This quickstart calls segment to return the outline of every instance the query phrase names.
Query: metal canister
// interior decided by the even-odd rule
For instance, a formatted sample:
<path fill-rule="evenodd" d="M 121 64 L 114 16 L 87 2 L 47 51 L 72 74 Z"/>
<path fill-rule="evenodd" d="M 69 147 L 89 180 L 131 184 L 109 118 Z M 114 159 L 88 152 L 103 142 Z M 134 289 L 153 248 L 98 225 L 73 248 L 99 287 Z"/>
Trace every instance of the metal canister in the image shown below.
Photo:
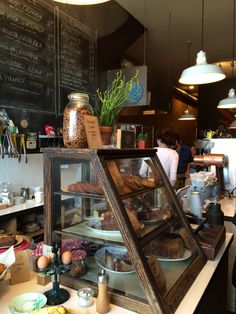
<path fill-rule="evenodd" d="M 93 110 L 89 103 L 89 97 L 86 93 L 74 92 L 68 95 L 69 102 L 64 110 L 63 117 L 63 141 L 65 147 L 76 148 L 87 148 L 88 146 L 87 141 L 84 124 L 84 115 L 93 115 Z"/>
<path fill-rule="evenodd" d="M 215 202 L 216 203 L 209 203 L 207 207 L 206 214 L 206 221 L 210 224 L 220 225 L 224 225 L 224 214 L 222 210 L 221 211 L 221 206 L 220 204 Z"/>

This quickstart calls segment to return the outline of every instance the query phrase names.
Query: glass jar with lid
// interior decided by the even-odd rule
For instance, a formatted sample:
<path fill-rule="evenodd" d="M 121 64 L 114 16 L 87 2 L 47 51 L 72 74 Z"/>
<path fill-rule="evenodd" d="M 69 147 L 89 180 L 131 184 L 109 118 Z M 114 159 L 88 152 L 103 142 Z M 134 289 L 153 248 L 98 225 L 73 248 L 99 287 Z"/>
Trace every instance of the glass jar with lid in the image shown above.
<path fill-rule="evenodd" d="M 93 115 L 93 110 L 89 102 L 89 96 L 85 93 L 73 92 L 68 95 L 69 102 L 66 106 L 64 110 L 63 117 L 63 141 L 65 147 L 76 148 L 86 148 L 88 147 L 85 130 L 84 123 L 84 115 Z"/>

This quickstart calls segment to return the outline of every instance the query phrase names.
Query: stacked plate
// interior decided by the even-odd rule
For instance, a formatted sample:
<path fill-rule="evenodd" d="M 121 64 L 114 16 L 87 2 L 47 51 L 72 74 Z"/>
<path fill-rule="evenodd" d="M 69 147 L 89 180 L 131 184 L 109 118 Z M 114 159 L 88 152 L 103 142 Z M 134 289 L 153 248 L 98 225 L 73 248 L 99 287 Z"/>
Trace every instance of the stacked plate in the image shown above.
<path fill-rule="evenodd" d="M 26 233 L 30 233 L 38 231 L 40 228 L 39 224 L 35 222 L 32 222 L 25 224 L 22 229 L 23 232 Z"/>

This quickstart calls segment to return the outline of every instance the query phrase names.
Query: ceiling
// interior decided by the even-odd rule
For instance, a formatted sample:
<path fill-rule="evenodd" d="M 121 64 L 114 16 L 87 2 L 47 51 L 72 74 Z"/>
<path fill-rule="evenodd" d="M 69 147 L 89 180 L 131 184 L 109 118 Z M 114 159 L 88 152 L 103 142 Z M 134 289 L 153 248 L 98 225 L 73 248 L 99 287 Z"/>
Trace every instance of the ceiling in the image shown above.
<path fill-rule="evenodd" d="M 229 63 L 233 58 L 233 0 L 204 0 L 203 38 L 202 39 L 202 1 L 197 0 L 115 0 L 140 22 L 146 26 L 147 31 L 143 37 L 133 44 L 127 52 L 127 55 L 131 54 L 136 60 L 140 60 L 161 77 L 167 77 L 176 85 L 181 74 L 184 68 L 195 64 L 196 54 L 202 48 L 206 53 L 208 63 L 218 63 L 223 60 L 227 60 L 227 67 L 223 66 L 224 73 L 232 78 L 232 68 Z M 188 46 L 187 41 L 192 41 Z M 203 39 L 203 48 L 201 44 Z"/>

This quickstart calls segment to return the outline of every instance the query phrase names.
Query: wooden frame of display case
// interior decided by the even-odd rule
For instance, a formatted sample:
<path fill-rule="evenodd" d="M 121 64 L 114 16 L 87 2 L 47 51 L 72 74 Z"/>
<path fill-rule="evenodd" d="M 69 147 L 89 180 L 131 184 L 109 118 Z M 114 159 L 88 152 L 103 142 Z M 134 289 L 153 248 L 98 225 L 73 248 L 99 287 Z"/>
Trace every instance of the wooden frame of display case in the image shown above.
<path fill-rule="evenodd" d="M 44 191 L 45 198 L 44 202 L 45 210 L 45 240 L 46 244 L 52 244 L 53 209 L 60 206 L 60 193 L 55 193 L 60 190 L 60 164 L 65 163 L 84 161 L 90 161 L 94 168 L 96 175 L 103 186 L 105 197 L 111 208 L 119 226 L 120 232 L 122 236 L 135 270 L 141 282 L 149 304 L 133 299 L 114 291 L 110 291 L 111 302 L 118 305 L 140 313 L 174 313 L 179 304 L 206 262 L 206 259 L 185 217 L 184 213 L 156 154 L 156 149 L 146 149 L 140 150 L 136 149 L 118 150 L 100 150 L 57 148 L 47 148 L 41 150 L 44 154 Z M 138 238 L 129 219 L 126 211 L 122 202 L 126 195 L 121 196 L 118 191 L 113 178 L 109 170 L 109 162 L 118 159 L 133 158 L 142 158 L 149 157 L 156 169 L 160 172 L 163 182 L 171 198 L 179 217 L 181 217 L 181 222 L 192 240 L 193 246 L 193 254 L 196 256 L 165 297 L 162 297 L 157 287 L 157 284 L 151 271 L 146 258 L 142 250 L 143 246 L 151 241 L 161 230 L 157 228 L 145 227 L 142 232 L 142 236 Z M 86 286 L 90 286 L 97 291 L 95 284 L 79 279 L 68 278 L 62 275 L 60 278 L 60 282 L 67 286 L 77 289 Z M 58 229 L 57 235 L 64 233 Z M 133 192 L 134 195 L 139 192 Z M 71 235 L 73 238 L 77 235 Z"/>

